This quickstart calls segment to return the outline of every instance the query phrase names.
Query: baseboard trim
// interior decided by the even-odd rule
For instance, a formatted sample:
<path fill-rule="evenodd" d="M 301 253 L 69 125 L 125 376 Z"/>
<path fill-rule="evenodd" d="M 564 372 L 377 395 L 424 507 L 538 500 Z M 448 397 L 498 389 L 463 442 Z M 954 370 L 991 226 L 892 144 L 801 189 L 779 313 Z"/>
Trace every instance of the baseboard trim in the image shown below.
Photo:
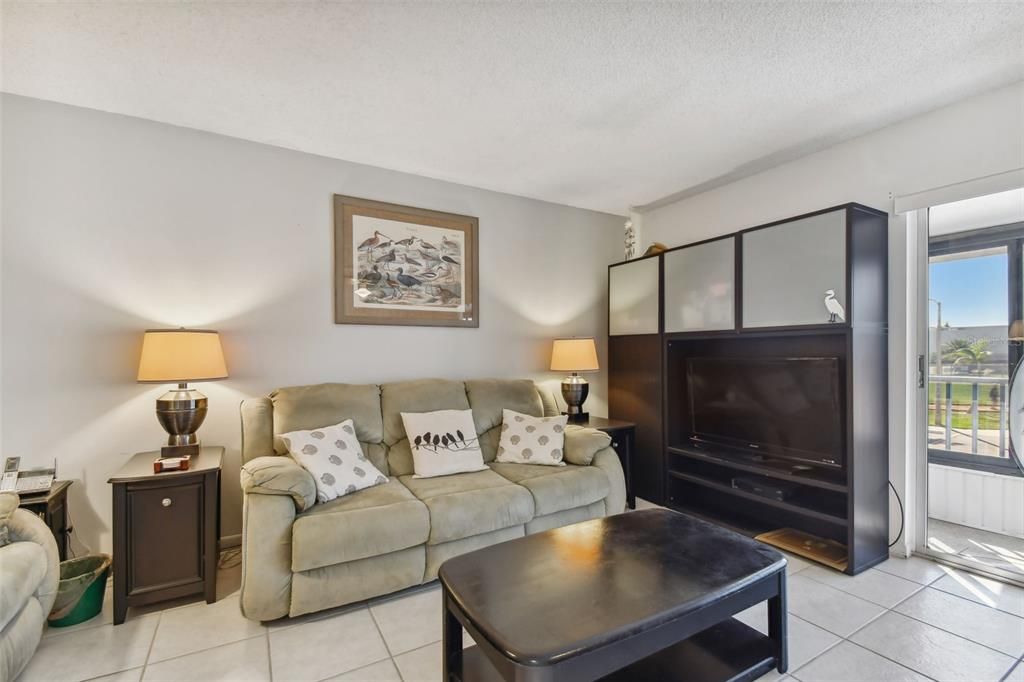
<path fill-rule="evenodd" d="M 229 548 L 237 547 L 241 545 L 241 534 L 233 534 L 235 535 L 222 536 L 220 539 L 220 548 L 222 551 Z"/>

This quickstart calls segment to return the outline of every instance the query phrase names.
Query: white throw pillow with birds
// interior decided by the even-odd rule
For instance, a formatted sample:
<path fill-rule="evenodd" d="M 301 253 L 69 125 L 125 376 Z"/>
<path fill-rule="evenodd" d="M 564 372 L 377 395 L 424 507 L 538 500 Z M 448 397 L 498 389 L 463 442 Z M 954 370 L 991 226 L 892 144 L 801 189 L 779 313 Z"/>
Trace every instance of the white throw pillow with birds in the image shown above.
<path fill-rule="evenodd" d="M 496 461 L 501 462 L 555 466 L 563 466 L 565 430 L 568 418 L 566 415 L 547 417 L 535 417 L 510 410 L 503 409 L 503 421 Z"/>
<path fill-rule="evenodd" d="M 288 432 L 280 436 L 288 448 L 290 456 L 313 476 L 317 491 L 317 501 L 321 503 L 373 486 L 387 483 L 388 479 L 366 457 L 356 436 L 353 420 L 349 419 L 338 424 L 317 429 Z"/>
<path fill-rule="evenodd" d="M 486 470 L 471 410 L 440 410 L 426 413 L 401 413 L 413 458 L 415 477 L 422 478 Z"/>

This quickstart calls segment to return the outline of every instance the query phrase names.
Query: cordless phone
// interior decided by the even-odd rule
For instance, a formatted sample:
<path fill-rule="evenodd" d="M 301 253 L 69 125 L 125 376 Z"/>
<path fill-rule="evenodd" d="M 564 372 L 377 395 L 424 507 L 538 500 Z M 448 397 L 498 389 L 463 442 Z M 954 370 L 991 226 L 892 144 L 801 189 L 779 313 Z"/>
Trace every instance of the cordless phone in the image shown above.
<path fill-rule="evenodd" d="M 0 492 L 15 492 L 18 479 L 18 471 L 20 463 L 20 457 L 9 457 L 5 459 L 3 474 L 0 483 Z"/>

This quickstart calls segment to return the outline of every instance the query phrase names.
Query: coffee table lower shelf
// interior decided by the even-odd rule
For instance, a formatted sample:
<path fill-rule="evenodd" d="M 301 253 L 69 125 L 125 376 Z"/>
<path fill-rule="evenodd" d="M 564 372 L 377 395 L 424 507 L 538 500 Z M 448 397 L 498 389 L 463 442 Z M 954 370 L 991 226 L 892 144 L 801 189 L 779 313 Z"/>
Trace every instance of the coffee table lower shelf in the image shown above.
<path fill-rule="evenodd" d="M 702 682 L 744 682 L 758 678 L 776 667 L 775 646 L 768 637 L 734 618 L 730 618 L 654 655 L 600 678 L 601 682 L 621 682 L 643 680 Z M 470 646 L 463 650 L 463 682 L 503 682 L 502 678 L 478 646 Z"/>

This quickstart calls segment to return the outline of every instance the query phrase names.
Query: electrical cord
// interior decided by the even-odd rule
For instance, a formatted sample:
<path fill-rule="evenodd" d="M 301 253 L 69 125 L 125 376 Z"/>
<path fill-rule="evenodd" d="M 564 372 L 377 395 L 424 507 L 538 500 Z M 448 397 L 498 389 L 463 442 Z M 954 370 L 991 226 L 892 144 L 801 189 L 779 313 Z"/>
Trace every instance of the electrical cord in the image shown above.
<path fill-rule="evenodd" d="M 892 548 L 900 539 L 904 531 L 905 519 L 905 514 L 903 505 L 900 497 L 897 491 L 890 480 L 888 484 L 896 498 L 900 512 L 900 528 L 896 538 L 887 547 Z"/>
<path fill-rule="evenodd" d="M 91 554 L 92 551 L 89 545 L 82 541 L 77 532 L 70 508 L 66 506 L 67 522 L 67 527 L 65 531 L 67 538 L 67 548 L 71 558 L 77 558 L 77 554 L 74 549 L 73 544 L 73 540 L 77 540 L 79 545 L 84 549 L 85 554 Z"/>

